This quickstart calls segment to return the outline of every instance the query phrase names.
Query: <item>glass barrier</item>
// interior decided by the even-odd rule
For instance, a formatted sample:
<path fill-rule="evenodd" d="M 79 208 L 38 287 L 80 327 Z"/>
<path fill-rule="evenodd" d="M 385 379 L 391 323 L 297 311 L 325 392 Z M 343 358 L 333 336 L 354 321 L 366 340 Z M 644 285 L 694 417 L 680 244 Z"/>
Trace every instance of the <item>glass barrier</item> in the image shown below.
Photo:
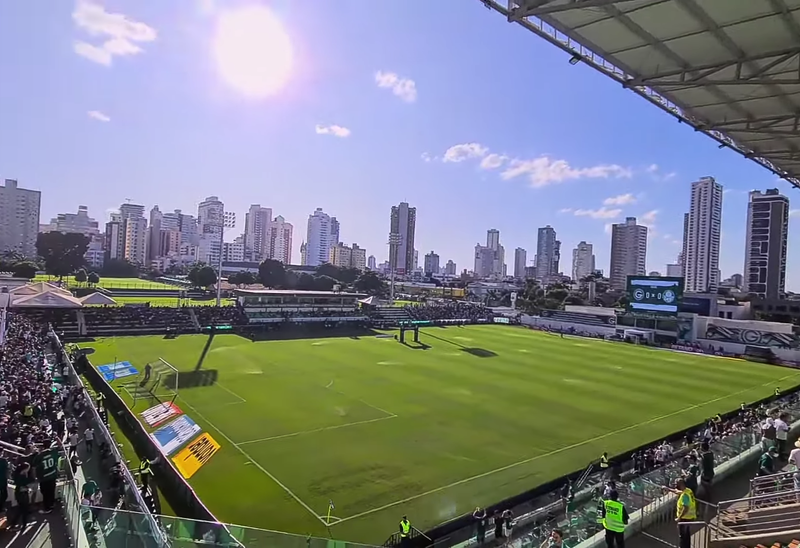
<path fill-rule="evenodd" d="M 166 540 L 172 548 L 195 548 L 198 543 L 210 547 L 239 548 L 243 546 L 250 548 L 373 548 L 368 545 L 323 538 L 292 534 L 236 525 L 224 524 L 161 515 L 157 516 L 124 510 L 98 507 L 82 506 L 83 522 L 87 536 L 94 541 L 103 538 L 107 548 L 132 548 L 153 546 L 153 538 L 143 538 L 140 531 L 149 518 L 155 517 L 166 536 Z"/>

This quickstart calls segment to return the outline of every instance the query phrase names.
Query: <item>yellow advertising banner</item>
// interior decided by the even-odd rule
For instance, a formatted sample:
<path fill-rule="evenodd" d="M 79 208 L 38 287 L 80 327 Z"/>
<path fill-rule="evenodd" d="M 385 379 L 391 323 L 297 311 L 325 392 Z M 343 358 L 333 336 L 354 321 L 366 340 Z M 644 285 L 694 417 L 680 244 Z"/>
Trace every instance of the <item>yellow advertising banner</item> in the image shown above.
<path fill-rule="evenodd" d="M 209 461 L 216 452 L 220 449 L 220 446 L 209 434 L 205 433 L 196 438 L 175 456 L 172 460 L 178 470 L 185 479 L 189 479 L 204 465 Z"/>

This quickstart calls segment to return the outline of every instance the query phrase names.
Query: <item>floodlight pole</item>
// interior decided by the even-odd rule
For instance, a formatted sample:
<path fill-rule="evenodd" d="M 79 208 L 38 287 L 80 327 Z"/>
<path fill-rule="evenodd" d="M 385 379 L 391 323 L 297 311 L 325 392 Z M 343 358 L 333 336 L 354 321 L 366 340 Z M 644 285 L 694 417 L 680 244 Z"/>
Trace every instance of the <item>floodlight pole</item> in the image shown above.
<path fill-rule="evenodd" d="M 401 238 L 400 234 L 391 232 L 389 235 L 389 243 L 390 249 L 389 256 L 390 278 L 390 302 L 394 304 L 395 284 L 395 274 L 397 259 Z"/>

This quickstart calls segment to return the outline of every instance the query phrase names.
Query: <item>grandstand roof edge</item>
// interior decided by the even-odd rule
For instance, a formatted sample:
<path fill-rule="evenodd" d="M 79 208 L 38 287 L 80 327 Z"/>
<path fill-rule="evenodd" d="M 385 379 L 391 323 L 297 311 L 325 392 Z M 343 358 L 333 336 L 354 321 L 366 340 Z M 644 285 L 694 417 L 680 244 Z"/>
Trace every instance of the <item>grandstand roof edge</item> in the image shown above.
<path fill-rule="evenodd" d="M 255 296 L 289 296 L 293 295 L 300 296 L 310 296 L 329 297 L 333 296 L 356 297 L 367 297 L 366 293 L 345 292 L 323 291 L 297 290 L 272 290 L 268 289 L 260 290 L 256 290 L 236 289 L 235 294 L 244 296 L 248 295 Z"/>

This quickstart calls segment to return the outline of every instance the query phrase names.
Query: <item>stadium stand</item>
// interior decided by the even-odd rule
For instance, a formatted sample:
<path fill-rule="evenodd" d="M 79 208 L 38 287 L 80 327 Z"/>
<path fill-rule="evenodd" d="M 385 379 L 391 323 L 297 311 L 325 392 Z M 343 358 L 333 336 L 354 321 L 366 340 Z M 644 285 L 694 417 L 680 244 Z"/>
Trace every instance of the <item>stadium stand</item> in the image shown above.
<path fill-rule="evenodd" d="M 391 326 L 401 325 L 400 323 L 411 320 L 411 317 L 406 308 L 407 307 L 387 306 L 375 306 L 371 313 L 371 317 L 376 324 Z"/>
<path fill-rule="evenodd" d="M 85 322 L 86 330 L 82 335 L 91 336 L 106 336 L 126 334 L 156 334 L 163 333 L 168 330 L 176 333 L 195 332 L 196 328 L 191 316 L 192 310 L 188 307 L 177 308 L 141 306 L 142 307 L 88 307 L 81 310 Z"/>
<path fill-rule="evenodd" d="M 476 323 L 482 321 L 492 321 L 494 315 L 490 309 L 480 304 L 462 301 L 436 301 L 417 306 L 406 306 L 405 309 L 412 320 L 421 321 L 462 320 L 468 323 Z"/>
<path fill-rule="evenodd" d="M 555 310 L 543 310 L 541 316 L 544 318 L 565 323 L 581 325 L 588 325 L 602 327 L 614 326 L 614 316 L 604 317 L 593 314 L 588 314 L 579 312 Z"/>

